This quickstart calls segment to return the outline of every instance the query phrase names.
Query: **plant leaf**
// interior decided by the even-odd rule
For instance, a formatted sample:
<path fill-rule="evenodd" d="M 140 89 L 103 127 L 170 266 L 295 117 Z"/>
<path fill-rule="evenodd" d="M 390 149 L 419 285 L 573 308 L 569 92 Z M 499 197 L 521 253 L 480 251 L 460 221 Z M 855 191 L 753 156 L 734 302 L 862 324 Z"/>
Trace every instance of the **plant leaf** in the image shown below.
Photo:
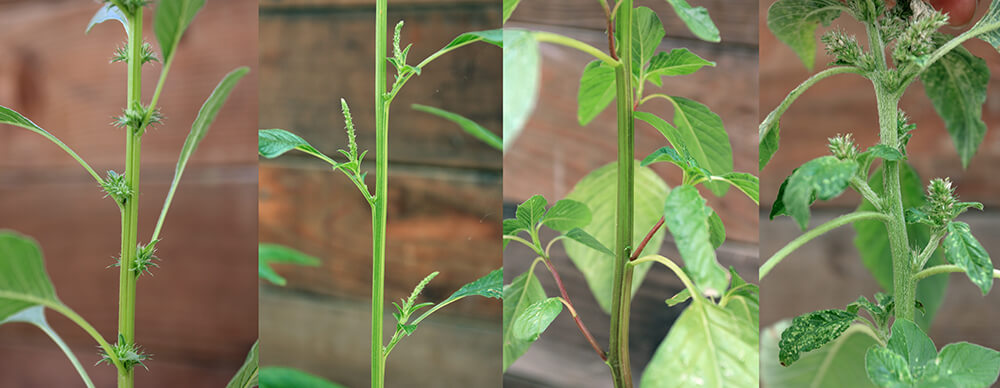
<path fill-rule="evenodd" d="M 54 305 L 61 305 L 62 303 L 55 294 L 55 290 L 45 269 L 41 252 L 36 243 L 31 239 L 10 231 L 0 231 L 0 320 L 4 320 L 30 307 L 47 304 Z"/>
<path fill-rule="evenodd" d="M 612 162 L 593 171 L 579 181 L 566 197 L 583 203 L 591 210 L 592 222 L 581 229 L 595 238 L 605 247 L 615 247 L 616 190 L 617 172 L 616 162 Z M 662 205 L 666 199 L 669 190 L 667 184 L 651 169 L 638 166 L 639 162 L 634 160 L 636 164 L 634 182 L 635 186 L 634 199 L 635 203 L 634 230 L 639 231 L 634 234 L 631 246 L 637 246 L 646 233 L 658 222 L 662 212 Z M 599 304 L 606 313 L 610 310 L 613 280 L 613 257 L 591 247 L 574 241 L 566 241 L 564 245 L 567 253 L 577 268 L 583 273 L 589 287 Z M 658 252 L 665 232 L 661 230 L 653 235 L 640 257 Z M 634 267 L 632 294 L 637 290 L 652 263 L 645 263 Z"/>
<path fill-rule="evenodd" d="M 676 305 L 684 302 L 690 299 L 691 297 L 690 289 L 685 288 L 664 302 L 669 306 L 667 307 L 672 307 Z"/>
<path fill-rule="evenodd" d="M 988 10 L 974 26 L 969 30 L 983 31 L 976 37 L 988 43 L 995 48 L 1000 50 L 1000 29 L 998 29 L 998 25 L 1000 25 L 1000 4 L 996 4 L 991 2 Z"/>
<path fill-rule="evenodd" d="M 947 227 L 948 234 L 945 238 L 943 244 L 945 255 L 951 263 L 956 265 L 963 269 L 971 281 L 980 288 L 983 295 L 987 295 L 993 285 L 993 266 L 990 256 L 971 233 L 969 225 L 963 222 L 950 222 Z"/>
<path fill-rule="evenodd" d="M 106 3 L 97 11 L 88 24 L 85 33 L 89 33 L 92 29 L 95 26 L 106 21 L 115 20 L 121 23 L 125 30 L 126 34 L 130 36 L 129 22 L 127 18 L 118 7 L 111 3 Z"/>
<path fill-rule="evenodd" d="M 887 291 L 893 289 L 892 258 L 887 232 L 883 222 L 876 220 L 864 220 L 853 223 L 856 234 L 854 244 L 858 250 L 862 261 L 882 288 Z M 926 310 L 924 314 L 916 316 L 916 322 L 924 329 L 928 328 L 943 300 L 949 281 L 949 276 L 934 276 L 921 280 L 917 285 L 916 297 L 923 303 Z M 924 204 L 924 186 L 916 171 L 909 164 L 904 163 L 900 164 L 900 181 L 903 208 L 921 208 Z M 924 247 L 930 238 L 930 230 L 926 225 L 911 224 L 907 226 L 910 247 Z M 882 171 L 880 167 L 873 174 L 868 184 L 877 195 L 881 195 L 883 191 Z M 924 268 L 944 263 L 943 250 L 938 247 Z M 857 211 L 875 211 L 874 206 L 864 200 Z"/>
<path fill-rule="evenodd" d="M 259 354 L 258 349 L 259 341 L 255 341 L 244 363 L 239 370 L 228 383 L 226 388 L 249 388 L 258 386 L 259 360 Z"/>
<path fill-rule="evenodd" d="M 756 325 L 746 322 L 729 311 L 709 302 L 693 302 L 681 315 L 672 326 L 667 336 L 659 346 L 642 375 L 640 388 L 669 388 L 704 387 L 708 388 L 755 387 L 759 385 L 759 371 L 758 334 Z"/>
<path fill-rule="evenodd" d="M 586 126 L 616 98 L 615 70 L 604 62 L 600 60 L 594 60 L 585 67 L 582 74 L 578 93 L 578 107 L 577 116 L 580 126 Z"/>
<path fill-rule="evenodd" d="M 259 245 L 258 255 L 259 271 L 259 277 L 277 285 L 282 286 L 286 285 L 286 280 L 275 272 L 271 265 L 272 263 L 291 264 L 316 267 L 320 265 L 320 260 L 314 257 L 310 256 L 288 247 L 276 244 L 271 244 L 263 243 Z"/>
<path fill-rule="evenodd" d="M 154 30 L 161 47 L 163 55 L 163 63 L 169 63 L 185 31 L 196 15 L 205 4 L 205 0 L 160 0 L 157 5 L 154 23 Z"/>
<path fill-rule="evenodd" d="M 938 369 L 959 387 L 987 387 L 995 383 L 1000 375 L 1000 352 L 977 345 L 964 342 L 947 344 L 941 350 L 937 358 L 939 360 Z"/>
<path fill-rule="evenodd" d="M 713 211 L 707 206 L 705 201 L 694 186 L 682 185 L 671 190 L 665 201 L 665 205 L 663 213 L 666 225 L 674 239 L 685 265 L 685 271 L 691 276 L 701 293 L 709 296 L 718 297 L 724 293 L 728 285 L 727 271 L 718 263 L 710 237 L 709 219 Z"/>
<path fill-rule="evenodd" d="M 574 200 L 567 199 L 563 199 L 556 202 L 542 217 L 540 222 L 552 229 L 562 232 L 566 232 L 573 229 L 584 227 L 591 222 L 592 216 L 590 211 L 585 204 Z"/>
<path fill-rule="evenodd" d="M 504 286 L 503 293 L 503 367 L 504 371 L 528 350 L 533 341 L 528 341 L 521 339 L 514 335 L 514 319 L 522 314 L 527 307 L 547 297 L 544 290 L 539 282 L 531 272 L 526 272 L 516 277 L 509 285 Z"/>
<path fill-rule="evenodd" d="M 962 161 L 963 167 L 967 167 L 984 139 L 987 128 L 982 119 L 982 109 L 987 96 L 987 87 L 990 77 L 990 73 L 985 61 L 962 47 L 956 47 L 926 69 L 921 75 L 925 90 L 935 109 L 942 118 Z M 935 40 L 940 42 L 942 35 L 938 35 Z"/>
<path fill-rule="evenodd" d="M 748 173 L 731 172 L 722 175 L 721 177 L 731 184 L 735 186 L 757 204 L 759 204 L 759 178 L 753 175 Z"/>
<path fill-rule="evenodd" d="M 784 366 L 789 366 L 799 359 L 800 354 L 818 349 L 835 340 L 850 327 L 851 323 L 857 318 L 857 314 L 841 310 L 830 309 L 832 310 L 822 310 L 805 314 L 794 318 L 790 327 L 782 332 L 779 344 L 779 361 Z"/>
<path fill-rule="evenodd" d="M 711 19 L 707 10 L 703 7 L 692 7 L 684 0 L 667 0 L 677 14 L 684 22 L 692 33 L 700 39 L 711 42 L 720 42 L 720 38 L 719 31 Z"/>
<path fill-rule="evenodd" d="M 559 298 L 554 297 L 535 302 L 525 308 L 521 313 L 514 317 L 513 331 L 516 338 L 523 341 L 533 342 L 537 340 L 542 332 L 544 332 L 562 310 L 563 305 Z"/>
<path fill-rule="evenodd" d="M 284 367 L 265 367 L 260 369 L 260 387 L 265 388 L 299 388 L 303 387 L 316 388 L 344 388 L 343 386 L 336 384 L 325 379 L 300 370 Z"/>
<path fill-rule="evenodd" d="M 858 168 L 857 162 L 850 160 L 839 160 L 835 157 L 829 155 L 811 160 L 797 169 L 789 178 L 781 199 L 786 213 L 796 220 L 802 230 L 807 229 L 810 217 L 810 206 L 814 199 L 829 200 L 839 195 L 849 186 L 850 178 L 854 176 Z"/>
<path fill-rule="evenodd" d="M 670 52 L 661 52 L 652 57 L 646 72 L 646 77 L 649 81 L 658 86 L 662 86 L 662 76 L 675 76 L 692 74 L 705 66 L 716 66 L 716 62 L 708 61 L 691 52 L 685 48 L 672 49 Z"/>
<path fill-rule="evenodd" d="M 865 357 L 865 362 L 866 370 L 870 379 L 877 385 L 881 387 L 913 387 L 915 382 L 910 370 L 908 367 L 904 358 L 888 349 L 879 346 L 875 346 L 869 349 Z"/>
<path fill-rule="evenodd" d="M 521 0 L 503 0 L 503 21 L 504 25 L 508 20 L 518 5 Z"/>
<path fill-rule="evenodd" d="M 614 253 L 595 238 L 582 229 L 578 228 L 574 228 L 565 233 L 564 236 L 593 249 L 613 257 Z"/>
<path fill-rule="evenodd" d="M 866 326 L 859 324 L 852 325 L 837 339 L 829 344 L 818 349 L 802 354 L 800 359 L 792 365 L 785 367 L 778 363 L 778 343 L 780 335 L 791 323 L 786 319 L 762 331 L 761 363 L 762 385 L 771 388 L 799 388 L 803 387 L 820 388 L 874 388 L 875 386 L 869 379 L 865 370 L 864 359 L 867 349 L 877 344 L 875 334 Z"/>
<path fill-rule="evenodd" d="M 931 339 L 913 322 L 905 319 L 897 319 L 892 326 L 892 332 L 886 348 L 901 356 L 906 363 L 911 368 L 920 368 L 935 360 L 937 355 L 937 351 Z"/>
<path fill-rule="evenodd" d="M 516 217 L 525 225 L 529 228 L 534 228 L 540 221 L 544 215 L 547 202 L 543 196 L 539 195 L 535 195 L 519 205 L 516 210 Z"/>
<path fill-rule="evenodd" d="M 300 137 L 292 133 L 282 129 L 267 129 L 259 131 L 259 154 L 266 158 L 275 158 L 291 150 L 297 150 L 311 154 L 316 155 L 321 153 Z"/>
<path fill-rule="evenodd" d="M 453 122 L 457 124 L 467 133 L 475 137 L 490 146 L 498 150 L 502 150 L 502 140 L 492 132 L 475 122 L 467 118 L 460 115 L 437 108 L 418 104 L 412 104 L 411 107 L 415 110 L 435 115 Z"/>
<path fill-rule="evenodd" d="M 771 125 L 766 128 L 761 137 L 759 145 L 759 169 L 762 170 L 767 164 L 776 152 L 779 146 L 780 136 L 779 120 L 773 120 Z"/>
<path fill-rule="evenodd" d="M 506 152 L 514 142 L 523 128 L 534 109 L 537 100 L 540 76 L 540 58 L 537 40 L 532 32 L 516 29 L 504 29 L 503 34 L 504 47 L 503 52 L 503 148 Z"/>
<path fill-rule="evenodd" d="M 449 51 L 468 44 L 480 41 L 494 45 L 499 47 L 503 47 L 503 37 L 504 31 L 501 29 L 494 29 L 492 30 L 488 30 L 468 32 L 461 34 L 440 50 L 439 53 Z M 431 54 L 435 56 L 439 54 Z"/>
<path fill-rule="evenodd" d="M 905 156 L 898 150 L 887 145 L 883 144 L 877 144 L 867 149 L 863 154 L 868 154 L 872 157 L 881 158 L 888 161 L 897 161 L 904 160 Z M 859 160 L 862 158 L 859 156 Z"/>
<path fill-rule="evenodd" d="M 726 239 L 726 232 L 724 224 L 718 214 L 713 210 L 711 215 L 709 218 L 709 224 L 710 240 L 714 249 L 718 249 Z"/>
<path fill-rule="evenodd" d="M 488 274 L 476 280 L 465 285 L 439 304 L 444 305 L 465 297 L 476 295 L 491 298 L 501 299 L 503 296 L 503 269 L 501 268 L 492 271 Z"/>
<path fill-rule="evenodd" d="M 89 388 L 94 388 L 94 385 L 86 371 L 70 348 L 65 342 L 52 328 L 48 323 L 45 314 L 45 307 L 40 305 L 35 305 L 8 316 L 0 320 L 0 326 L 7 323 L 13 323 L 17 322 L 26 323 L 36 326 L 51 338 L 63 352 L 80 375 L 85 384 Z"/>
<path fill-rule="evenodd" d="M 779 0 L 768 9 L 767 26 L 777 38 L 791 48 L 799 57 L 807 68 L 811 71 L 814 65 L 816 46 L 815 30 L 820 24 L 827 26 L 840 15 L 843 10 L 847 10 L 846 6 L 837 0 Z"/>
<path fill-rule="evenodd" d="M 652 58 L 655 53 L 657 48 L 665 36 L 665 31 L 661 22 L 657 14 L 648 7 L 638 7 L 633 10 L 632 39 L 632 75 L 638 79 L 642 80 L 646 63 Z"/>
<path fill-rule="evenodd" d="M 7 124 L 17 126 L 34 132 L 42 136 L 58 146 L 73 158 L 92 175 L 100 182 L 99 176 L 94 171 L 83 159 L 70 148 L 60 140 L 31 121 L 19 113 L 4 106 L 0 105 L 0 124 Z"/>

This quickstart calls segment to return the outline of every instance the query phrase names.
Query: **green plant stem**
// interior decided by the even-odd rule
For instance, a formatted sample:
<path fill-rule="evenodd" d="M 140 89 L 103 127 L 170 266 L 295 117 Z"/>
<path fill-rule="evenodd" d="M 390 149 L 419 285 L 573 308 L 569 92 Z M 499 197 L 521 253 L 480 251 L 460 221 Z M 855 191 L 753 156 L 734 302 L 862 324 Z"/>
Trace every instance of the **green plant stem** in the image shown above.
<path fill-rule="evenodd" d="M 888 223 L 889 217 L 883 213 L 877 212 L 866 211 L 864 212 L 856 212 L 840 216 L 821 225 L 801 235 L 786 245 L 768 259 L 759 269 L 760 274 L 759 279 L 761 280 L 778 264 L 786 257 L 801 246 L 835 228 L 858 221 L 869 219 L 876 219 Z"/>
<path fill-rule="evenodd" d="M 376 0 L 375 72 L 376 140 L 376 181 L 374 209 L 372 216 L 373 240 L 373 253 L 371 331 L 371 387 L 382 388 L 384 384 L 385 361 L 382 334 L 383 323 L 385 246 L 385 234 L 387 214 L 387 148 L 389 101 L 386 95 L 387 13 L 387 0 Z"/>
<path fill-rule="evenodd" d="M 885 160 L 883 164 L 883 179 L 884 183 L 883 210 L 888 217 L 887 227 L 893 266 L 893 292 L 896 303 L 895 313 L 896 317 L 910 320 L 914 320 L 915 284 L 913 277 L 914 271 L 903 212 L 899 172 L 899 161 L 891 161 Z M 882 143 L 891 147 L 896 147 L 898 142 L 897 115 L 897 107 L 899 96 L 887 93 L 882 87 L 877 85 L 876 92 L 878 103 L 879 120 Z"/>
<path fill-rule="evenodd" d="M 949 264 L 943 264 L 930 267 L 916 273 L 913 277 L 916 282 L 930 276 L 947 273 L 961 272 L 965 272 L 965 270 L 957 265 Z M 1000 269 L 993 269 L 993 278 L 1000 279 Z"/>
<path fill-rule="evenodd" d="M 619 10 L 620 26 L 626 26 L 622 31 L 617 31 L 620 48 L 620 65 L 615 68 L 618 128 L 617 185 L 616 237 L 611 308 L 610 339 L 607 363 L 611 369 L 614 386 L 618 388 L 632 388 L 632 380 L 629 353 L 629 318 L 631 298 L 632 266 L 628 265 L 631 256 L 633 231 L 634 167 L 634 116 L 633 95 L 631 71 L 633 7 L 632 0 L 620 0 L 617 5 L 623 7 Z"/>
<path fill-rule="evenodd" d="M 566 36 L 548 32 L 541 31 L 537 32 L 534 32 L 536 40 L 539 42 L 546 42 L 570 47 L 589 54 L 613 67 L 618 65 L 619 61 L 616 60 L 609 55 L 594 47 L 588 44 Z"/>
<path fill-rule="evenodd" d="M 135 319 L 136 275 L 131 269 L 131 263 L 136 259 L 138 232 L 138 208 L 141 144 L 141 128 L 127 128 L 125 179 L 132 193 L 123 207 L 119 289 L 119 314 L 118 331 L 128 345 L 135 342 Z M 129 21 L 131 31 L 129 35 L 128 48 L 129 57 L 128 68 L 127 109 L 141 103 L 141 73 L 143 9 L 139 6 Z M 134 368 L 127 368 L 118 374 L 118 388 L 132 388 L 134 384 Z"/>
<path fill-rule="evenodd" d="M 833 75 L 849 73 L 862 74 L 861 70 L 852 66 L 842 66 L 838 67 L 832 67 L 819 72 L 804 81 L 789 93 L 785 98 L 764 120 L 759 127 L 759 139 L 764 139 L 765 137 L 772 128 L 775 121 L 780 119 L 783 113 L 790 107 L 793 102 L 812 86 L 818 82 Z"/>
<path fill-rule="evenodd" d="M 941 239 L 945 236 L 943 231 L 937 231 L 932 234 L 925 247 L 918 255 L 914 263 L 914 270 L 921 270 L 926 264 L 937 248 Z"/>
<path fill-rule="evenodd" d="M 683 270 L 683 269 L 670 259 L 660 255 L 649 255 L 635 260 L 629 263 L 630 268 L 640 264 L 648 262 L 656 262 L 664 265 L 674 272 L 690 292 L 692 299 L 700 303 L 700 302 L 704 301 L 704 297 L 700 294 L 692 281 Z"/>

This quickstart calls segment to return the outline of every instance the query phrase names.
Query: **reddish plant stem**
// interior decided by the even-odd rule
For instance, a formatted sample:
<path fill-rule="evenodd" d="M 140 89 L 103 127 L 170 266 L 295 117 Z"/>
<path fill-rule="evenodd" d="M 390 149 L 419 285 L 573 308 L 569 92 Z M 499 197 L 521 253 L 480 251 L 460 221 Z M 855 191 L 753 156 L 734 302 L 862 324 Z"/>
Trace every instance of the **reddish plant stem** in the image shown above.
<path fill-rule="evenodd" d="M 607 25 L 608 35 L 609 53 L 612 58 L 616 60 L 620 60 L 616 53 L 616 49 L 614 41 L 614 28 L 612 16 L 609 10 L 607 13 Z"/>
<path fill-rule="evenodd" d="M 582 334 L 584 335 L 594 350 L 604 362 L 607 360 L 607 356 L 580 318 L 575 312 L 575 306 L 573 309 L 573 318 Z M 562 297 L 568 305 L 573 306 L 573 305 L 565 288 L 561 278 L 551 262 L 547 257 L 544 260 L 546 267 L 552 275 L 560 291 Z"/>
<path fill-rule="evenodd" d="M 661 228 L 665 221 L 664 217 L 661 216 L 659 220 L 653 227 L 633 252 L 630 258 L 630 262 L 636 260 L 650 240 L 655 233 Z"/>

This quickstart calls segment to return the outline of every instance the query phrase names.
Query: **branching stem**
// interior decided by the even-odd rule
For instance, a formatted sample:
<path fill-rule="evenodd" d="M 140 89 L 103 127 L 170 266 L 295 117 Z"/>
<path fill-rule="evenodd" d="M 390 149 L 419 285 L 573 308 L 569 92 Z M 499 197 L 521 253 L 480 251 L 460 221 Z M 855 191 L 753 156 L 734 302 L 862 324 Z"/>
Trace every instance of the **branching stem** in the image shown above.
<path fill-rule="evenodd" d="M 870 219 L 880 220 L 886 223 L 889 223 L 889 216 L 879 212 L 865 211 L 867 212 L 856 212 L 840 216 L 821 225 L 801 235 L 782 248 L 768 259 L 760 268 L 760 272 L 759 279 L 761 280 L 779 263 L 786 257 L 800 247 L 831 230 L 844 225 L 863 220 Z"/>

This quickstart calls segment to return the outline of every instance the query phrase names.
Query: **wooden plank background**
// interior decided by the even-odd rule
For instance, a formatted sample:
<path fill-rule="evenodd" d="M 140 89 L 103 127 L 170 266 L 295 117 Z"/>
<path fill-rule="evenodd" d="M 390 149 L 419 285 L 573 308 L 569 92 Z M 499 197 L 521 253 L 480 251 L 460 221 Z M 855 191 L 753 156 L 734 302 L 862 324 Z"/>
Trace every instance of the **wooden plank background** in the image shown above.
<path fill-rule="evenodd" d="M 222 387 L 238 369 L 257 336 L 257 276 L 254 267 L 256 233 L 256 73 L 255 69 L 239 84 L 190 163 L 164 227 L 158 254 L 163 260 L 152 277 L 142 276 L 138 289 L 137 326 L 138 343 L 155 358 L 136 374 L 137 384 L 146 387 Z M 115 48 L 125 42 L 121 27 L 110 23 L 98 26 L 87 36 L 83 31 L 99 4 L 87 1 L 4 1 L 0 7 L 0 94 L 0 104 L 18 110 L 71 146 L 97 170 L 123 169 L 123 131 L 110 126 L 111 117 L 120 113 L 126 85 L 125 65 L 107 63 Z M 104 198 L 92 179 L 59 149 L 37 135 L 23 129 L 5 126 L 0 127 L 0 228 L 13 229 L 38 239 L 45 255 L 47 268 L 62 300 L 92 323 L 109 341 L 114 341 L 117 322 L 118 269 L 106 268 L 118 253 L 120 216 L 111 201 Z M 149 237 L 170 182 L 177 156 L 201 104 L 225 73 L 241 65 L 256 66 L 256 2 L 247 0 L 209 1 L 182 41 L 160 104 L 167 120 L 144 136 L 139 235 Z M 65 387 L 81 385 L 78 376 L 59 350 L 41 331 L 21 323 L 0 327 L 0 387 Z M 113 386 L 116 377 L 112 368 L 92 365 L 98 360 L 93 340 L 68 320 L 50 311 L 48 319 L 78 355 L 98 386 Z M 144 96 L 152 95 L 161 65 L 153 64 L 144 72 Z M 147 12 L 146 37 L 154 43 L 151 12 Z"/>
<path fill-rule="evenodd" d="M 576 118 L 579 81 L 583 68 L 592 58 L 575 50 L 547 44 L 541 46 L 542 63 L 539 101 L 523 132 L 504 157 L 504 196 L 506 216 L 512 218 L 515 205 L 535 194 L 541 194 L 551 200 L 562 198 L 585 174 L 616 159 L 615 112 L 611 105 L 586 127 L 580 127 Z M 736 170 L 756 173 L 757 61 L 756 1 L 692 1 L 695 6 L 706 6 L 721 32 L 722 44 L 711 44 L 694 39 L 666 3 L 661 1 L 638 1 L 637 6 L 650 6 L 663 20 L 667 35 L 658 50 L 686 47 L 704 58 L 717 62 L 717 67 L 704 69 L 693 75 L 665 79 L 663 90 L 670 94 L 688 97 L 704 103 L 720 116 L 730 136 Z M 610 387 L 610 373 L 579 333 L 572 319 L 563 316 L 558 318 L 524 356 L 508 370 L 504 377 L 504 387 Z M 635 381 L 640 378 L 642 370 L 682 309 L 665 307 L 662 302 L 684 287 L 667 269 L 653 267 L 633 301 L 630 341 Z M 523 1 L 505 26 L 562 33 L 600 48 L 606 48 L 605 24 L 600 6 L 592 1 Z M 733 266 L 748 279 L 756 279 L 757 257 L 757 207 L 753 202 L 733 191 L 724 198 L 717 198 L 706 191 L 704 195 L 726 224 L 729 241 L 719 250 L 720 263 Z M 560 248 L 553 259 L 581 316 L 602 345 L 607 346 L 609 318 L 597 305 L 580 272 L 576 270 Z M 636 125 L 636 155 L 639 159 L 667 144 L 660 132 L 639 121 Z M 505 252 L 505 271 L 508 282 L 527 269 L 535 255 L 513 244 Z M 673 168 L 660 165 L 653 168 L 671 185 L 679 184 L 682 176 Z M 646 104 L 640 109 L 671 119 L 672 107 L 658 102 Z M 538 271 L 538 277 L 551 295 L 557 292 L 549 275 Z M 680 257 L 668 237 L 661 252 L 669 257 Z M 553 373 L 554 370 L 571 370 L 575 373 Z"/>
<path fill-rule="evenodd" d="M 409 109 L 412 102 L 434 106 L 464 115 L 499 133 L 501 126 L 501 49 L 487 44 L 473 44 L 435 60 L 407 84 L 394 103 L 389 122 L 389 202 L 387 236 L 386 301 L 402 299 L 432 270 L 441 273 L 425 290 L 421 300 L 440 301 L 461 286 L 501 266 L 501 154 L 446 121 Z M 298 367 L 353 387 L 369 385 L 369 301 L 371 289 L 371 228 L 369 208 L 350 180 L 310 157 L 293 154 L 260 164 L 260 241 L 286 244 L 322 259 L 320 268 L 281 267 L 278 272 L 288 278 L 288 287 L 261 286 L 262 364 Z M 350 102 L 361 150 L 371 150 L 363 169 L 370 172 L 367 182 L 373 191 L 375 146 L 373 98 L 374 2 L 313 0 L 263 1 L 260 16 L 261 128 L 285 128 L 295 132 L 329 155 L 346 145 L 339 99 Z M 415 334 L 403 341 L 390 357 L 386 376 L 390 386 L 470 387 L 500 385 L 500 300 L 471 297 L 444 309 L 427 320 Z M 403 44 L 413 43 L 409 61 L 416 64 L 463 32 L 500 27 L 499 1 L 440 1 L 408 0 L 391 2 L 388 15 L 390 29 L 403 18 Z M 394 320 L 387 316 L 386 329 L 392 329 Z"/>
<path fill-rule="evenodd" d="M 801 96 L 783 116 L 780 149 L 761 175 L 761 224 L 768 232 L 761 235 L 761 256 L 764 260 L 801 233 L 787 218 L 768 222 L 767 215 L 781 182 L 796 167 L 809 160 L 828 153 L 826 139 L 841 133 L 853 133 L 860 146 L 867 147 L 878 142 L 877 115 L 871 83 L 856 75 L 843 75 L 819 83 Z M 899 104 L 917 126 L 908 148 L 910 159 L 925 183 L 934 177 L 951 177 L 962 200 L 984 202 L 987 211 L 966 213 L 961 219 L 972 224 L 973 232 L 990 253 L 1000 252 L 996 236 L 1000 226 L 1000 212 L 995 211 L 1000 203 L 1000 185 L 993 176 L 1000 159 L 1000 139 L 995 131 L 1000 122 L 1000 86 L 996 77 L 1000 69 L 1000 55 L 986 43 L 974 39 L 964 46 L 987 61 L 992 73 L 983 115 L 989 131 L 968 169 L 964 169 L 944 126 L 919 83 L 914 83 Z M 853 244 L 854 231 L 843 227 L 804 247 L 781 263 L 762 285 L 761 325 L 766 326 L 779 320 L 823 308 L 842 308 L 862 294 L 870 296 L 880 289 L 860 262 Z M 984 298 L 963 274 L 953 274 L 945 301 L 932 327 L 931 335 L 938 346 L 963 339 L 994 348 L 1000 347 L 1000 339 L 994 333 L 996 318 L 1000 312 L 997 290 Z M 766 10 L 774 1 L 762 1 L 759 8 L 760 48 L 760 121 L 781 101 L 787 93 L 811 74 L 789 48 L 776 39 L 766 27 Z M 861 199 L 856 193 L 849 192 L 835 199 L 814 204 L 813 225 L 853 210 Z M 863 26 L 847 17 L 841 17 L 832 27 L 819 29 L 818 34 L 839 27 L 865 41 Z M 821 71 L 831 60 L 818 42 L 816 68 Z M 981 2 L 977 15 L 985 12 L 988 2 Z M 956 34 L 955 30 L 946 28 L 945 32 Z"/>

